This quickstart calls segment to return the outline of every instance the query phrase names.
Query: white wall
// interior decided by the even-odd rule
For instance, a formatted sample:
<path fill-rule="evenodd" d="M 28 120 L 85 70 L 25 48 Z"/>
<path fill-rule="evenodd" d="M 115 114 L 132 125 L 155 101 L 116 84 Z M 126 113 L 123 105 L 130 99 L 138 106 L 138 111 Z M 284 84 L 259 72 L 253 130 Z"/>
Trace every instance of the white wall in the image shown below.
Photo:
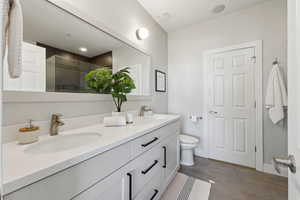
<path fill-rule="evenodd" d="M 152 57 L 152 61 L 153 67 L 151 73 L 152 84 L 153 84 L 154 68 L 158 68 L 164 71 L 167 71 L 167 34 L 135 0 L 108 0 L 79 0 L 75 1 L 71 0 L 67 0 L 73 5 L 84 12 L 94 17 L 110 29 L 146 50 Z M 74 117 L 82 115 L 99 114 L 110 112 L 114 109 L 112 102 L 66 102 L 46 103 L 48 102 L 36 103 L 4 103 L 3 121 L 4 125 L 10 125 L 18 123 L 24 123 L 26 120 L 31 119 L 41 121 L 50 119 L 51 113 L 59 112 L 64 114 L 65 117 Z M 128 102 L 125 106 L 126 109 L 138 109 L 140 105 L 147 104 L 153 105 L 155 111 L 160 112 L 167 112 L 167 93 L 162 94 L 155 93 L 151 101 L 138 101 Z M 146 26 L 149 30 L 151 35 L 146 41 L 138 41 L 135 36 L 136 29 L 142 26 Z"/>
<path fill-rule="evenodd" d="M 1 145 L 0 152 L 0 193 L 2 194 L 2 175 L 3 171 L 2 170 L 2 147 Z M 3 64 L 2 60 L 3 54 L 2 56 L 3 52 L 4 51 L 0 51 L 0 88 L 2 88 L 2 74 Z M 0 33 L 3 33 L 3 22 L 2 18 L 3 14 L 1 15 L 0 16 Z M 0 112 L 2 113 L 2 90 L 0 90 Z M 0 35 L 0 47 L 2 47 L 3 41 L 3 36 L 5 35 Z M 0 143 L 2 146 L 2 133 L 3 135 L 1 128 L 0 130 Z M 3 8 L 3 1 L 0 1 L 0 9 L 2 12 Z M 0 117 L 0 127 L 2 127 L 2 115 Z M 1 200 L 1 195 L 0 198 Z"/>
<path fill-rule="evenodd" d="M 263 40 L 263 87 L 265 92 L 268 75 L 275 57 L 278 57 L 283 71 L 286 78 L 287 66 L 287 45 L 286 0 L 272 0 L 244 10 L 184 28 L 169 34 L 168 47 L 169 45 L 169 106 L 169 112 L 174 113 L 182 113 L 184 120 L 183 132 L 203 138 L 202 123 L 194 124 L 187 120 L 190 114 L 202 114 L 203 104 L 203 72 L 203 61 L 202 54 L 205 50 L 224 47 L 251 41 L 259 40 Z M 269 163 L 273 156 L 287 156 L 287 133 L 286 120 L 275 127 L 268 118 L 266 110 L 264 110 L 264 162 Z M 197 150 L 200 155 L 203 149 L 203 142 Z"/>

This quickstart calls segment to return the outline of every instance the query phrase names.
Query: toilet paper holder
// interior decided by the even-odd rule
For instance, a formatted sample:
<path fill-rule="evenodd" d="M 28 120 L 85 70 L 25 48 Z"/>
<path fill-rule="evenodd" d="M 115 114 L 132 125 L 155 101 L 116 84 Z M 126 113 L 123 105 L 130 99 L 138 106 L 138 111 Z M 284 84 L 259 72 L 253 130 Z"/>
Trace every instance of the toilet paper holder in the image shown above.
<path fill-rule="evenodd" d="M 194 120 L 199 121 L 197 120 L 202 120 L 204 118 L 201 116 L 189 116 L 190 121 L 191 120 Z"/>

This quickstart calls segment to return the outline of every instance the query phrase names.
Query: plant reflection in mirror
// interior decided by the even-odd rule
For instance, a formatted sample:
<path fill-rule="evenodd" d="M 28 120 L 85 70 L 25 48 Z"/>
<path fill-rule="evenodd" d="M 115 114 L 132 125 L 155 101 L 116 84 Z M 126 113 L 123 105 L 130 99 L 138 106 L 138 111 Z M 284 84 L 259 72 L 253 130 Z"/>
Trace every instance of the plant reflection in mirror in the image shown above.
<path fill-rule="evenodd" d="M 108 68 L 99 68 L 95 70 L 91 71 L 85 76 L 85 80 L 87 84 L 88 88 L 98 93 L 105 94 L 111 94 L 113 98 L 114 103 L 117 109 L 117 112 L 121 112 L 121 108 L 123 103 L 127 101 L 127 97 L 126 95 L 130 93 L 132 90 L 136 88 L 135 84 L 133 80 L 130 76 L 129 68 L 127 67 L 115 73 L 112 73 L 112 69 Z"/>

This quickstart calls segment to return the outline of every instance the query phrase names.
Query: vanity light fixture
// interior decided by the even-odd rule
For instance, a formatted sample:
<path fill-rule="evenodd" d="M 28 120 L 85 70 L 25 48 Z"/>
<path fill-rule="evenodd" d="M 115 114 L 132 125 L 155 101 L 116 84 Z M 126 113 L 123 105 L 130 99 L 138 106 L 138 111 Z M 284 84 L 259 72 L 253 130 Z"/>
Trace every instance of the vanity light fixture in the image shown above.
<path fill-rule="evenodd" d="M 87 48 L 83 47 L 81 47 L 78 49 L 82 52 L 87 52 Z"/>
<path fill-rule="evenodd" d="M 147 28 L 143 27 L 138 29 L 137 28 L 136 35 L 139 40 L 143 40 L 149 37 L 149 30 Z"/>

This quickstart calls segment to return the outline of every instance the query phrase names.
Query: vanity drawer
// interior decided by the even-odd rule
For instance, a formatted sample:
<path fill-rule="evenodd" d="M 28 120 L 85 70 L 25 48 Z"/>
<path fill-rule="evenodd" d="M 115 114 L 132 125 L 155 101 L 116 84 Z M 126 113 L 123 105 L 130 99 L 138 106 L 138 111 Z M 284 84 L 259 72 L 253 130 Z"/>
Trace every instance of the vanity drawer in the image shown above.
<path fill-rule="evenodd" d="M 35 200 L 55 200 L 53 199 L 62 200 L 69 200 L 76 195 L 90 187 L 98 182 L 102 179 L 118 169 L 122 166 L 126 164 L 130 158 L 130 143 L 127 143 L 96 156 L 80 163 L 72 167 L 55 174 L 30 185 L 26 186 L 26 187 L 5 196 L 3 200 L 22 200 L 26 199 Z"/>
<path fill-rule="evenodd" d="M 158 129 L 151 133 L 147 134 L 132 141 L 131 152 L 132 159 L 138 156 L 144 152 L 150 149 L 160 142 L 161 140 L 162 134 L 161 129 Z"/>
<path fill-rule="evenodd" d="M 152 178 L 157 173 L 162 170 L 162 163 L 161 154 L 159 146 L 155 146 L 150 150 L 145 153 L 132 162 L 130 164 L 131 168 L 130 172 L 132 176 L 132 186 L 133 196 L 137 195 Z"/>
<path fill-rule="evenodd" d="M 139 138 L 135 139 L 132 143 L 131 151 L 132 159 L 136 157 L 146 151 L 150 149 L 154 146 L 160 142 L 165 138 L 172 134 L 179 134 L 180 128 L 180 123 L 181 122 L 177 121 L 176 122 L 169 124 L 154 131 Z"/>
<path fill-rule="evenodd" d="M 158 171 L 146 185 L 144 188 L 137 196 L 134 200 L 158 200 L 161 195 L 162 191 L 160 191 L 161 189 L 161 178 L 160 180 L 161 175 L 161 171 L 162 170 Z"/>

